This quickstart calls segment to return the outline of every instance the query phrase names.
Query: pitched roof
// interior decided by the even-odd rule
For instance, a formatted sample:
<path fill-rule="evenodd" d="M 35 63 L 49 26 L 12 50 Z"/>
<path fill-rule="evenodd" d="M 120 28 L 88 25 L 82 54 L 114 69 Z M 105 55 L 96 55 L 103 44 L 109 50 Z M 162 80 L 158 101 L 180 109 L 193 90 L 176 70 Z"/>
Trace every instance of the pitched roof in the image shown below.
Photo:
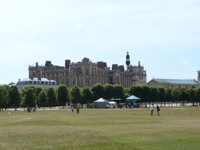
<path fill-rule="evenodd" d="M 95 102 L 108 102 L 106 99 L 100 98 L 94 101 Z"/>
<path fill-rule="evenodd" d="M 140 98 L 133 95 L 129 96 L 126 100 L 140 100 Z"/>
<path fill-rule="evenodd" d="M 171 84 L 197 84 L 197 81 L 194 79 L 152 79 L 160 83 Z"/>

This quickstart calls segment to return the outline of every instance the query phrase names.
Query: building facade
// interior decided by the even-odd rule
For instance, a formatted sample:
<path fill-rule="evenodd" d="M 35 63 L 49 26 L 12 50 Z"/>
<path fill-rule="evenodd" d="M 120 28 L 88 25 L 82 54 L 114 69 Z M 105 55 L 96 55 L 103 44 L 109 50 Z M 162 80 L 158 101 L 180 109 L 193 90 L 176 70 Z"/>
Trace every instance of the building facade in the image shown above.
<path fill-rule="evenodd" d="M 16 84 L 17 87 L 20 92 L 22 91 L 24 87 L 34 86 L 35 87 L 40 87 L 44 89 L 45 87 L 49 87 L 49 86 L 54 88 L 54 89 L 58 87 L 57 82 L 53 80 L 49 80 L 45 78 L 41 78 L 39 81 L 39 79 L 34 77 L 33 79 L 25 78 L 27 79 L 20 80 L 19 78 L 19 80 Z"/>
<path fill-rule="evenodd" d="M 35 77 L 39 78 L 39 79 L 43 78 L 47 78 L 49 80 L 53 80 L 57 81 L 58 84 L 64 84 L 68 86 L 69 87 L 76 85 L 80 87 L 89 86 L 89 87 L 97 83 L 106 84 L 119 84 L 123 86 L 124 87 L 129 87 L 133 85 L 146 85 L 146 79 L 147 75 L 145 70 L 143 66 L 141 66 L 139 61 L 137 66 L 134 66 L 130 65 L 130 57 L 127 51 L 126 60 L 127 69 L 125 69 L 123 65 L 114 64 L 113 63 L 112 68 L 108 67 L 106 62 L 101 61 L 96 63 L 90 61 L 89 58 L 83 58 L 81 62 L 72 62 L 71 64 L 71 60 L 65 60 L 65 66 L 57 66 L 52 64 L 51 61 L 46 61 L 45 65 L 43 66 L 39 66 L 37 62 L 35 66 L 29 66 L 29 78 L 32 79 Z"/>
<path fill-rule="evenodd" d="M 198 88 L 199 86 L 198 82 L 194 79 L 155 79 L 157 78 L 150 80 L 147 84 L 148 86 L 157 87 L 171 88 L 186 89 Z"/>

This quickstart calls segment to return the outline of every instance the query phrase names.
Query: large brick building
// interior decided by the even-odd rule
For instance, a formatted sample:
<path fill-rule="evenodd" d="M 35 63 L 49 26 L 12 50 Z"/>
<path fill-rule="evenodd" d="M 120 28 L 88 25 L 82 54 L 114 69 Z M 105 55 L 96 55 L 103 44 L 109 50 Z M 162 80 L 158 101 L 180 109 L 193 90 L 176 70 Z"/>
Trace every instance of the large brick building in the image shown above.
<path fill-rule="evenodd" d="M 130 57 L 127 51 L 126 60 L 127 69 L 124 68 L 124 65 L 112 64 L 112 68 L 108 67 L 106 62 L 101 61 L 96 63 L 90 61 L 89 58 L 85 58 L 80 62 L 75 62 L 77 63 L 72 62 L 69 60 L 65 60 L 65 66 L 61 66 L 53 65 L 50 61 L 46 61 L 45 65 L 43 66 L 39 66 L 37 62 L 35 66 L 29 66 L 29 78 L 32 79 L 36 77 L 40 79 L 42 78 L 46 78 L 50 80 L 55 80 L 59 84 L 64 84 L 68 86 L 69 87 L 76 85 L 80 87 L 88 86 L 92 86 L 96 83 L 107 84 L 105 83 L 112 84 L 119 84 L 123 86 L 124 87 L 129 87 L 133 85 L 146 85 L 146 79 L 147 75 L 145 70 L 143 66 L 141 66 L 139 61 L 137 66 L 134 66 L 130 65 Z"/>

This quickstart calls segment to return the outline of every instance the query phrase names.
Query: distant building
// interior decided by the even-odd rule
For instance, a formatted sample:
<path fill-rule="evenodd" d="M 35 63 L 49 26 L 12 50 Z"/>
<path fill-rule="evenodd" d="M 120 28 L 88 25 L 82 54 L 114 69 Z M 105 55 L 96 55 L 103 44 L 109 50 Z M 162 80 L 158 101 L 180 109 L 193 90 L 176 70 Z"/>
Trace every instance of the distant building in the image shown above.
<path fill-rule="evenodd" d="M 129 87 L 133 85 L 146 85 L 146 75 L 147 77 L 146 70 L 145 72 L 143 65 L 142 67 L 139 61 L 137 66 L 134 66 L 130 65 L 130 57 L 127 51 L 126 59 L 126 63 L 127 67 L 126 71 L 123 65 L 113 64 L 111 70 L 109 66 L 107 68 L 107 63 L 102 61 L 95 63 L 90 61 L 89 58 L 83 58 L 82 62 L 71 63 L 71 60 L 65 60 L 65 66 L 61 66 L 53 65 L 50 61 L 46 61 L 45 65 L 43 66 L 39 66 L 37 62 L 35 66 L 29 66 L 29 78 L 32 79 L 36 76 L 38 79 L 45 78 L 57 81 L 58 84 L 64 84 L 68 86 L 69 87 L 76 85 L 80 87 L 89 86 L 89 87 L 95 84 L 96 83 L 107 84 L 105 83 L 112 84 L 119 84 L 123 86 L 124 87 Z"/>
<path fill-rule="evenodd" d="M 199 87 L 199 86 L 198 82 L 194 79 L 156 79 L 156 78 L 151 80 L 146 84 L 149 86 L 158 87 L 173 88 L 177 88 L 182 89 L 180 88 L 188 89 L 195 88 Z"/>
<path fill-rule="evenodd" d="M 23 88 L 29 86 L 31 86 L 40 87 L 44 89 L 45 87 L 49 87 L 49 86 L 54 88 L 58 88 L 56 87 L 58 86 L 56 81 L 52 80 L 49 80 L 45 78 L 41 78 L 41 80 L 37 79 L 39 78 L 35 78 L 31 79 L 27 78 L 23 80 L 19 80 L 16 84 L 17 87 L 19 91 L 22 91 Z"/>

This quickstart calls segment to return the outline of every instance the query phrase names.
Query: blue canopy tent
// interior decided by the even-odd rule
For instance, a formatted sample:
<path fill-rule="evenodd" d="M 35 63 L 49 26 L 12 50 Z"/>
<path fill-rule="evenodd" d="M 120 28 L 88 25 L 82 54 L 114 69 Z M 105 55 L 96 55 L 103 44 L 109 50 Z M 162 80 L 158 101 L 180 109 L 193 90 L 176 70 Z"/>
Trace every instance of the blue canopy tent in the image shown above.
<path fill-rule="evenodd" d="M 126 100 L 130 101 L 134 101 L 141 100 L 140 98 L 133 95 L 131 96 L 126 99 Z"/>
<path fill-rule="evenodd" d="M 135 108 L 133 107 L 139 107 L 139 103 L 134 103 L 137 101 L 141 100 L 139 97 L 132 95 L 129 97 L 125 99 L 127 100 L 129 104 L 129 107 Z"/>

